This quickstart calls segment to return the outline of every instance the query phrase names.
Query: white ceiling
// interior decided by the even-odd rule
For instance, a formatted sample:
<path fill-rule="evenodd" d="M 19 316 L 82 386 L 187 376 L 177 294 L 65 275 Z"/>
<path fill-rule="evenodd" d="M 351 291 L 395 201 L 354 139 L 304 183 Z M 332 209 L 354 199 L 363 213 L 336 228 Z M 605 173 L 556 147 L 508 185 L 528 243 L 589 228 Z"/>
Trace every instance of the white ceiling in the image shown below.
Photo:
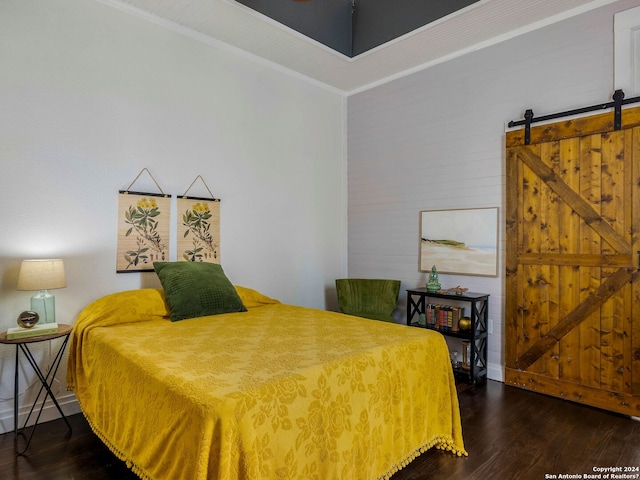
<path fill-rule="evenodd" d="M 354 93 L 389 80 L 517 35 L 613 2 L 616 0 L 482 0 L 453 14 L 353 58 L 341 54 L 232 0 L 97 0 L 221 47 L 239 50 L 341 92 Z"/>

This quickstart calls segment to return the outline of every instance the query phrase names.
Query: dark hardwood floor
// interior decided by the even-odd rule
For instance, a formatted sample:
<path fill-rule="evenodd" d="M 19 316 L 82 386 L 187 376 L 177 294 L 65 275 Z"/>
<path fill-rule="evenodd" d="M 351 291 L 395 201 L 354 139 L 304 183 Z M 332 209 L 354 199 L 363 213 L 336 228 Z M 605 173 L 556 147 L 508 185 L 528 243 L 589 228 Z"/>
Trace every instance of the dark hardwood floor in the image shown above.
<path fill-rule="evenodd" d="M 640 468 L 640 423 L 626 417 L 506 386 L 498 382 L 488 381 L 486 385 L 475 387 L 459 385 L 459 395 L 465 444 L 470 456 L 462 458 L 434 450 L 426 452 L 394 476 L 392 480 L 438 479 L 494 479 L 543 480 L 559 474 L 582 476 L 596 474 L 594 467 Z M 81 414 L 69 418 L 73 428 L 72 436 L 67 437 L 65 424 L 60 419 L 40 425 L 25 456 L 16 457 L 13 452 L 13 432 L 0 436 L 0 478 L 7 480 L 64 480 L 71 479 L 84 480 L 137 479 L 121 461 L 117 460 L 92 432 Z M 619 478 L 640 478 L 638 470 L 627 473 L 632 476 Z"/>

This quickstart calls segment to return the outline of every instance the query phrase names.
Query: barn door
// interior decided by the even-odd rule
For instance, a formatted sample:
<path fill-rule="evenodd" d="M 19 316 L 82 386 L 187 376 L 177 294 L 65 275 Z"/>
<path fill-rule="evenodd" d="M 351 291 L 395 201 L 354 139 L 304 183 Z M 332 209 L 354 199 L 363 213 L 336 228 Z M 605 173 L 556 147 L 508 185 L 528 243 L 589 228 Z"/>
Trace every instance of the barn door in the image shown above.
<path fill-rule="evenodd" d="M 640 107 L 623 111 L 622 130 L 613 130 L 613 112 L 532 128 L 530 145 L 524 145 L 524 131 L 508 132 L 506 140 L 506 246 L 505 351 L 505 383 L 629 415 L 640 416 L 640 284 L 639 277 L 640 221 Z"/>

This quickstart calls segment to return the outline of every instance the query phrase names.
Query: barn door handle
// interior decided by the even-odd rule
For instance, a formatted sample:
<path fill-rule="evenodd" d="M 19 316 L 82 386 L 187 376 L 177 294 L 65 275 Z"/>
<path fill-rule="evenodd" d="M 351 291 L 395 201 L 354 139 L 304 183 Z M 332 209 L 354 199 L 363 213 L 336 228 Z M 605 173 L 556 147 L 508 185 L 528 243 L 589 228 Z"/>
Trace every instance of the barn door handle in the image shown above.
<path fill-rule="evenodd" d="M 637 251 L 638 257 L 638 271 L 640 271 L 640 251 Z"/>

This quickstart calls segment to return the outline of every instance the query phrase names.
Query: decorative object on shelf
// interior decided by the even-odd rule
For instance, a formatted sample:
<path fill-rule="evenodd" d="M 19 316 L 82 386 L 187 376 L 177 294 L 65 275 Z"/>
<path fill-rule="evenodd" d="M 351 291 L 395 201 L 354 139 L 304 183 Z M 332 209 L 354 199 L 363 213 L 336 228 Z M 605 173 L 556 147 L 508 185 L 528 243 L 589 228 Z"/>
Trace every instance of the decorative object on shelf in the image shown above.
<path fill-rule="evenodd" d="M 462 331 L 469 331 L 471 327 L 471 321 L 470 317 L 467 316 L 463 317 L 459 320 L 459 330 Z"/>
<path fill-rule="evenodd" d="M 426 324 L 426 317 L 424 313 L 420 313 L 418 317 L 418 324 L 422 326 L 425 326 Z"/>
<path fill-rule="evenodd" d="M 460 286 L 456 286 L 448 289 L 442 289 L 437 291 L 436 293 L 445 294 L 449 294 L 451 291 L 455 294 L 460 296 L 464 294 L 469 289 Z"/>
<path fill-rule="evenodd" d="M 220 199 L 214 198 L 212 193 L 202 176 L 198 175 L 177 202 L 177 209 L 179 213 L 177 224 L 178 238 L 178 251 L 177 260 L 182 261 L 220 263 Z M 186 196 L 189 191 L 199 178 L 211 197 L 204 197 Z"/>
<path fill-rule="evenodd" d="M 35 326 L 38 322 L 40 317 L 37 312 L 28 310 L 29 311 L 24 311 L 20 313 L 17 319 L 17 323 L 20 327 L 25 329 L 29 329 Z"/>
<path fill-rule="evenodd" d="M 17 286 L 17 290 L 28 291 L 38 291 L 38 293 L 31 298 L 31 310 L 37 313 L 42 323 L 55 323 L 55 297 L 47 291 L 67 287 L 63 260 L 59 259 L 33 259 L 31 260 L 23 260 L 21 266 Z"/>
<path fill-rule="evenodd" d="M 119 190 L 118 213 L 118 234 L 116 268 L 117 273 L 153 271 L 153 261 L 168 261 L 170 206 L 171 196 L 164 193 L 147 168 L 143 168 L 138 175 L 125 190 Z M 161 193 L 150 193 L 136 192 L 129 190 L 139 178 L 143 172 L 147 172 Z"/>
<path fill-rule="evenodd" d="M 460 343 L 462 343 L 462 345 L 463 358 L 461 367 L 467 370 L 471 369 L 470 368 L 471 356 L 471 344 L 468 340 L 464 340 Z"/>
<path fill-rule="evenodd" d="M 436 261 L 442 273 L 498 277 L 497 253 L 498 235 L 498 207 L 487 208 L 421 211 L 420 224 L 420 252 L 419 265 L 420 271 L 428 271 L 427 265 Z"/>
<path fill-rule="evenodd" d="M 452 354 L 452 359 L 451 364 L 452 362 L 452 367 L 455 369 L 460 367 L 460 362 L 458 358 L 458 353 L 457 351 L 453 351 Z"/>
<path fill-rule="evenodd" d="M 441 284 L 439 283 L 439 279 L 435 264 L 433 265 L 431 271 L 428 282 L 427 281 L 426 287 L 427 291 L 431 293 L 437 292 L 441 288 Z"/>

